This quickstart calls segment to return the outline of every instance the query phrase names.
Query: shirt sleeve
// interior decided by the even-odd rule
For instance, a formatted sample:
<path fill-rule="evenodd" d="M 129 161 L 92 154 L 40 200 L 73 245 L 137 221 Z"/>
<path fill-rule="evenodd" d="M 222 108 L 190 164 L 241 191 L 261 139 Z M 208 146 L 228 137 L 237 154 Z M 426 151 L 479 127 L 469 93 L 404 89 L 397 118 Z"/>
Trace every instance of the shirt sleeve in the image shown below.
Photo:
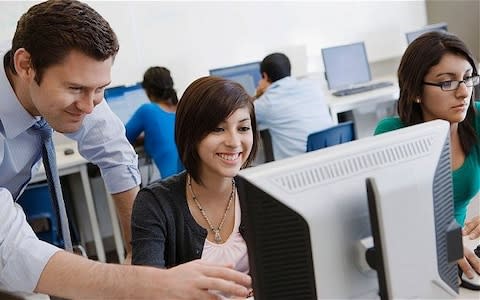
<path fill-rule="evenodd" d="M 45 266 L 54 254 L 61 249 L 38 239 L 26 220 L 25 214 L 20 206 L 14 202 L 9 191 L 4 188 L 0 188 L 0 284 L 0 288 L 12 292 L 33 292 L 37 284 L 41 274 Z"/>
<path fill-rule="evenodd" d="M 133 206 L 132 215 L 132 264 L 137 265 L 145 265 L 165 268 L 165 247 L 167 231 L 166 224 L 166 217 L 163 210 L 160 206 L 153 193 L 149 190 L 142 189 L 138 194 Z"/>
<path fill-rule="evenodd" d="M 97 165 L 100 169 L 107 188 L 108 192 L 113 194 L 125 191 L 139 185 L 141 179 L 138 167 L 138 157 L 132 146 L 128 141 L 125 134 L 125 127 L 118 117 L 111 110 L 104 99 L 100 104 L 95 107 L 93 112 L 85 117 L 82 127 L 75 133 L 65 134 L 70 138 L 77 141 L 80 154 L 92 163 Z"/>

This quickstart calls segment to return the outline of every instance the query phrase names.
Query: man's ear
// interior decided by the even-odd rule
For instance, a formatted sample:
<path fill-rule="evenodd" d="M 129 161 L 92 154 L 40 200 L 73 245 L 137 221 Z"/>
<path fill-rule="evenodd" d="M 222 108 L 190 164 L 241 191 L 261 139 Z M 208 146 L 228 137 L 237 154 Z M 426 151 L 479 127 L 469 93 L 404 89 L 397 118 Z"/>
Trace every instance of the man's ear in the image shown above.
<path fill-rule="evenodd" d="M 266 72 L 262 72 L 262 78 L 268 82 L 271 83 L 271 81 L 267 73 Z"/>
<path fill-rule="evenodd" d="M 20 48 L 15 51 L 13 59 L 15 70 L 18 76 L 23 79 L 30 80 L 28 79 L 33 79 L 35 75 L 34 69 L 32 68 L 31 61 L 31 56 L 29 52 L 25 49 L 24 48 Z"/>

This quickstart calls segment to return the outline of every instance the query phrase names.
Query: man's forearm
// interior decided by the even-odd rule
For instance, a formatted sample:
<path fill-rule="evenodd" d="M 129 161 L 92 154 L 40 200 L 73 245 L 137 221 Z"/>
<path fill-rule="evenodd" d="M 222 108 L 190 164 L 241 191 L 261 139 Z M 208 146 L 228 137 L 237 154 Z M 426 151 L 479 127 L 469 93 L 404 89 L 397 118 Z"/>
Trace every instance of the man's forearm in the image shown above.
<path fill-rule="evenodd" d="M 225 267 L 209 265 L 198 261 L 189 262 L 171 269 L 160 269 L 151 267 L 98 263 L 64 251 L 59 251 L 52 256 L 43 270 L 35 290 L 37 292 L 66 298 L 93 299 L 175 299 L 183 300 L 202 299 L 212 299 L 213 295 L 207 290 L 216 290 L 233 296 L 246 297 L 249 291 L 247 288 L 252 284 L 249 276 Z"/>
<path fill-rule="evenodd" d="M 127 254 L 131 252 L 131 214 L 134 200 L 140 188 L 136 187 L 135 188 L 119 193 L 111 195 L 113 200 L 114 200 L 123 234 L 125 245 L 127 250 Z"/>
<path fill-rule="evenodd" d="M 134 279 L 138 277 L 138 273 L 139 269 L 128 266 L 101 263 L 89 260 L 84 258 L 64 251 L 60 251 L 53 255 L 43 271 L 39 281 L 35 290 L 37 292 L 68 298 L 97 299 L 95 298 L 113 297 L 118 299 L 125 298 L 127 299 L 135 297 L 135 292 Z M 132 284 L 129 289 L 128 284 Z M 147 271 L 146 268 L 143 272 Z"/>

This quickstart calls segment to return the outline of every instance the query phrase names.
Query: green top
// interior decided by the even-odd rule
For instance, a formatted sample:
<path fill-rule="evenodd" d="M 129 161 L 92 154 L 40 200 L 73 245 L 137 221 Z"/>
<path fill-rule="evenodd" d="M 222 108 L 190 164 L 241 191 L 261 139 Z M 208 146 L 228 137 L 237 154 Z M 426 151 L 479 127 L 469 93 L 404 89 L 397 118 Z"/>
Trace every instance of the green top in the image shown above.
<path fill-rule="evenodd" d="M 467 211 L 467 207 L 470 201 L 477 193 L 480 187 L 480 158 L 479 143 L 471 149 L 462 166 L 452 172 L 454 200 L 454 214 L 457 222 L 463 227 L 465 220 Z M 405 127 L 398 117 L 391 117 L 382 120 L 378 123 L 374 133 L 375 135 Z M 475 128 L 478 137 L 479 133 L 480 115 L 477 114 Z M 477 111 L 480 111 L 480 103 L 475 103 Z"/>

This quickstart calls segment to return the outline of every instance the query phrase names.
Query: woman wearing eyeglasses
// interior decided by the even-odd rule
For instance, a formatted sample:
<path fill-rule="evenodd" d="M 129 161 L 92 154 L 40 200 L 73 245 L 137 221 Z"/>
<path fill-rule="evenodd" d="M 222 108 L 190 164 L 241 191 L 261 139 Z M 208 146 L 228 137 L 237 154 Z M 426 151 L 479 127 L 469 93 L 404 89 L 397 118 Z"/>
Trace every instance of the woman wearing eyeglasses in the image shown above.
<path fill-rule="evenodd" d="M 398 72 L 400 95 L 398 102 L 398 117 L 387 118 L 379 122 L 375 131 L 378 134 L 436 119 L 441 119 L 450 122 L 451 151 L 455 217 L 458 223 L 464 228 L 463 233 L 473 239 L 480 237 L 480 226 L 479 217 L 465 222 L 468 204 L 480 189 L 480 148 L 479 144 L 480 128 L 480 114 L 477 110 L 480 106 L 474 100 L 473 87 L 479 83 L 479 78 L 475 60 L 465 44 L 455 35 L 443 32 L 431 32 L 422 35 L 413 41 L 406 50 L 401 60 Z M 472 251 L 465 249 L 464 258 L 459 261 L 459 265 L 468 278 L 472 278 L 474 269 L 480 273 L 480 260 Z"/>

